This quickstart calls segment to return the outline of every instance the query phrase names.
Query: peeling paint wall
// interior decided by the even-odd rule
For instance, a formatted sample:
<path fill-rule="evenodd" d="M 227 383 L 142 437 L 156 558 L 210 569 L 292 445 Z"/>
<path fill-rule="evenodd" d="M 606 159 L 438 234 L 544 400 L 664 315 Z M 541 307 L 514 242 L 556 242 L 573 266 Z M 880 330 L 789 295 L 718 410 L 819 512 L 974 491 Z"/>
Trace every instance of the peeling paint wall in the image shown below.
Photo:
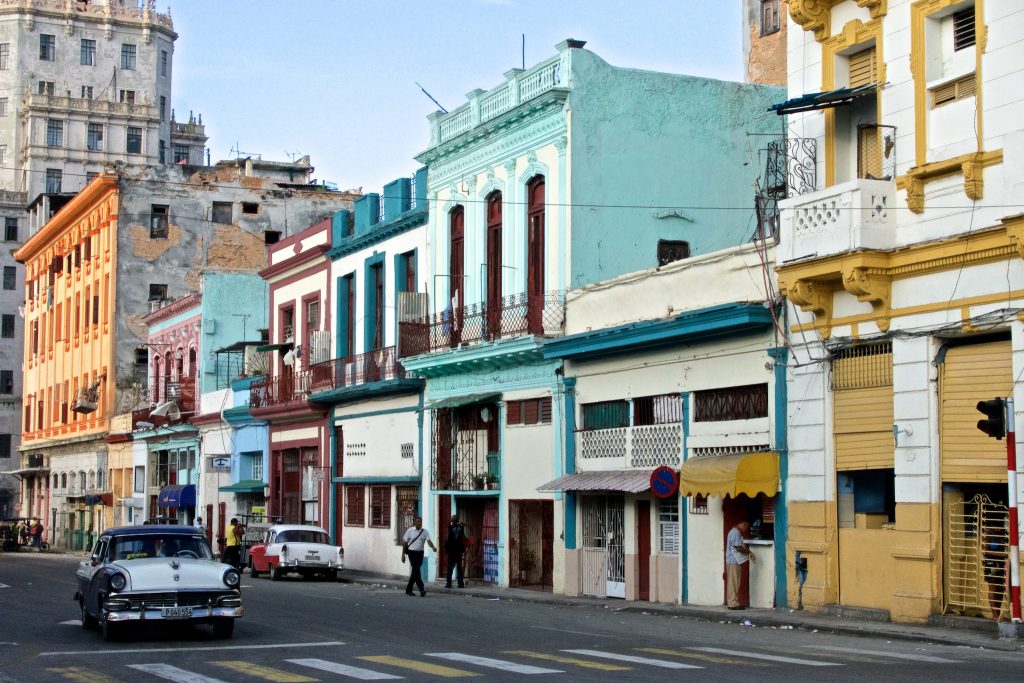
<path fill-rule="evenodd" d="M 167 166 L 149 169 L 140 175 L 121 178 L 122 199 L 119 209 L 117 284 L 117 377 L 132 373 L 133 349 L 146 338 L 147 330 L 142 318 L 150 312 L 150 286 L 165 286 L 168 299 L 177 299 L 201 289 L 204 273 L 256 273 L 267 265 L 266 231 L 279 232 L 282 240 L 343 209 L 352 210 L 354 195 L 313 189 L 283 188 L 262 177 L 235 177 L 235 169 L 206 170 L 186 176 L 184 167 Z M 168 218 L 167 237 L 151 237 L 150 226 L 153 206 L 166 206 Z M 214 222 L 214 202 L 230 204 L 231 223 Z"/>
<path fill-rule="evenodd" d="M 744 61 L 746 65 L 746 81 L 750 83 L 786 86 L 788 77 L 786 53 L 787 45 L 788 1 L 782 0 L 778 1 L 779 30 L 762 36 L 761 16 L 762 0 L 744 0 L 744 34 L 743 39 Z"/>

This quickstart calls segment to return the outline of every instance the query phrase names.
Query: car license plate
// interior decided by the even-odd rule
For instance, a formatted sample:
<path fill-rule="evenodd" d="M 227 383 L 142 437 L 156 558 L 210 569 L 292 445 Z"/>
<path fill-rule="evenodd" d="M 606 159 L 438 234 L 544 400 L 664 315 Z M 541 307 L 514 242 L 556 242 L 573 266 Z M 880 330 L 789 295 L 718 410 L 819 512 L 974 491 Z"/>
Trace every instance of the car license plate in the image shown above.
<path fill-rule="evenodd" d="M 191 618 L 193 615 L 193 611 L 192 607 L 166 607 L 161 609 L 161 616 L 166 619 L 178 619 Z"/>
<path fill-rule="evenodd" d="M 307 552 L 304 560 L 311 561 L 315 561 L 319 560 L 319 554 L 315 552 Z"/>

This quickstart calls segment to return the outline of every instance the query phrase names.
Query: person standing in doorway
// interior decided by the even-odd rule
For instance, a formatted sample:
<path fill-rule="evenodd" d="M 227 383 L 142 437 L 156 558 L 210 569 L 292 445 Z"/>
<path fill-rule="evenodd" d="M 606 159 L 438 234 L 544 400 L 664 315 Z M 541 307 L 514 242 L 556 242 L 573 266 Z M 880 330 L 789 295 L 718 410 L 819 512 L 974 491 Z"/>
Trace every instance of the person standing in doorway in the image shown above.
<path fill-rule="evenodd" d="M 414 518 L 414 526 L 409 528 L 403 536 L 402 559 L 403 564 L 408 556 L 410 566 L 410 577 L 407 585 L 406 594 L 412 596 L 414 584 L 418 587 L 421 597 L 425 597 L 426 591 L 421 574 L 421 570 L 424 554 L 424 546 L 427 545 L 437 553 L 437 549 L 432 542 L 429 531 L 422 527 L 422 518 L 418 516 Z"/>
<path fill-rule="evenodd" d="M 755 557 L 746 544 L 745 540 L 749 535 L 750 525 L 746 522 L 740 522 L 729 531 L 726 541 L 725 559 L 727 571 L 727 604 L 729 609 L 734 610 L 745 609 L 748 605 L 741 602 L 741 587 L 746 577 L 746 582 L 749 583 L 749 561 L 756 561 Z"/>
<path fill-rule="evenodd" d="M 205 537 L 206 533 L 206 526 L 201 516 L 197 516 L 195 521 L 195 525 L 196 529 L 200 531 Z"/>
<path fill-rule="evenodd" d="M 464 568 L 463 561 L 466 548 L 466 534 L 464 525 L 460 521 L 458 516 L 453 514 L 451 518 L 451 523 L 448 529 L 445 545 L 447 566 L 446 583 L 445 588 L 452 588 L 452 580 L 453 570 L 455 570 L 459 588 L 464 588 Z"/>
<path fill-rule="evenodd" d="M 231 518 L 227 536 L 223 562 L 240 570 L 241 558 L 241 543 L 244 533 L 244 528 L 239 522 L 237 518 Z"/>

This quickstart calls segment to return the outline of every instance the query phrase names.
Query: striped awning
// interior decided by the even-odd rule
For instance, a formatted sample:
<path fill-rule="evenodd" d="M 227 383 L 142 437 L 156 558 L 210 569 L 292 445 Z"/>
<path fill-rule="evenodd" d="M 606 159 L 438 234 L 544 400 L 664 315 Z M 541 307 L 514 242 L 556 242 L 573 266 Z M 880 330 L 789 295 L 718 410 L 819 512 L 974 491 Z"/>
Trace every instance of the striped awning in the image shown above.
<path fill-rule="evenodd" d="M 594 471 L 575 473 L 563 476 L 537 488 L 540 492 L 583 491 L 608 491 L 632 493 L 640 493 L 650 490 L 650 480 L 653 470 L 645 469 L 643 470 Z"/>

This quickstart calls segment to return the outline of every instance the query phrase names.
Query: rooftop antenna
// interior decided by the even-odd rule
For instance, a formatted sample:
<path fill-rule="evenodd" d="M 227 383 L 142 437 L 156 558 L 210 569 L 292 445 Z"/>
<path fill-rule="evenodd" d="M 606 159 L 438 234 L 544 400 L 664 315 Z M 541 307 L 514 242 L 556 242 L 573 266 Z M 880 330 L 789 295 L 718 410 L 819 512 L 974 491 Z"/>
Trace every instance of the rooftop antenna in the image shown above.
<path fill-rule="evenodd" d="M 299 151 L 293 152 L 289 152 L 285 149 L 285 153 L 294 164 L 294 161 L 304 155 Z"/>
<path fill-rule="evenodd" d="M 442 113 L 447 114 L 448 110 L 441 105 L 422 85 L 414 81 L 414 82 L 428 98 L 438 106 Z"/>
<path fill-rule="evenodd" d="M 258 160 L 262 160 L 262 153 L 257 153 L 245 152 L 240 150 L 238 142 L 237 141 L 230 151 L 230 154 L 234 155 L 236 159 L 246 157 L 250 157 Z"/>
<path fill-rule="evenodd" d="M 521 57 L 522 69 L 525 70 L 525 33 L 521 34 L 522 39 L 521 44 Z"/>

